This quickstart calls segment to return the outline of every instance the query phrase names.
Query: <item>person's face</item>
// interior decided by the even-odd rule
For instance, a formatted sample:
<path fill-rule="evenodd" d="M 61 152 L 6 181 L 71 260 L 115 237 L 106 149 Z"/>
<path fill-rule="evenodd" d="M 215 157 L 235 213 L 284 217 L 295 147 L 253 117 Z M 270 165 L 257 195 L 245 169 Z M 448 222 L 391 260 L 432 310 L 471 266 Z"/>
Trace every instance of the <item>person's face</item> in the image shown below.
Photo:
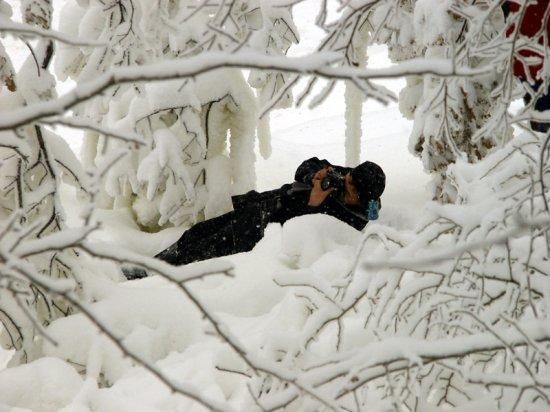
<path fill-rule="evenodd" d="M 345 176 L 345 189 L 344 200 L 346 204 L 357 205 L 359 205 L 359 195 L 352 178 L 351 173 L 347 173 Z"/>

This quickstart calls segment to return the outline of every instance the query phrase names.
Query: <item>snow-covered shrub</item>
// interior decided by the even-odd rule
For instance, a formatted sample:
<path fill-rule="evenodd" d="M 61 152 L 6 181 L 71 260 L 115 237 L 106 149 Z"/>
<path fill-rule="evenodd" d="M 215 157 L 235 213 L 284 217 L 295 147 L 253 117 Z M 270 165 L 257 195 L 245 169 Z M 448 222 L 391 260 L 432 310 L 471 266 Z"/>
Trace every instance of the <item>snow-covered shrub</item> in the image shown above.
<path fill-rule="evenodd" d="M 58 189 L 62 179 L 78 185 L 80 179 L 84 179 L 79 163 L 65 142 L 60 137 L 38 125 L 30 124 L 14 130 L 0 131 L 0 236 L 1 240 L 0 279 L 0 319 L 3 325 L 0 331 L 0 342 L 3 347 L 17 350 L 17 354 L 12 358 L 12 363 L 25 362 L 40 356 L 44 327 L 56 318 L 71 313 L 71 306 L 64 301 L 47 293 L 43 285 L 48 283 L 49 279 L 73 279 L 74 252 L 51 245 L 28 249 L 28 244 L 38 246 L 43 238 L 51 236 L 55 238 L 64 227 L 64 212 L 60 202 Z M 0 106 L 5 110 L 50 100 L 56 97 L 55 80 L 47 70 L 53 51 L 51 41 L 41 39 L 33 48 L 33 55 L 27 58 L 18 72 L 5 78 L 7 88 L 0 88 Z M 27 23 L 46 29 L 50 26 L 51 8 L 48 1 L 22 2 L 22 16 Z M 6 12 L 6 4 L 2 4 L 2 10 Z"/>
<path fill-rule="evenodd" d="M 213 48 L 244 47 L 248 36 L 228 30 L 235 18 L 257 29 L 257 10 L 243 2 L 201 3 L 195 8 L 178 9 L 175 2 L 162 2 L 152 11 L 146 1 L 90 2 L 73 3 L 62 21 L 73 30 L 72 44 L 58 62 L 60 71 L 83 82 L 58 100 L 47 67 L 52 53 L 47 41 L 40 41 L 14 81 L 14 87 L 3 87 L 0 106 L 14 109 L 1 119 L 0 311 L 3 345 L 20 350 L 13 363 L 51 354 L 65 361 L 41 359 L 28 366 L 0 372 L 0 393 L 10 382 L 21 385 L 29 381 L 42 388 L 23 401 L 16 390 L 0 400 L 16 407 L 33 407 L 43 401 L 52 409 L 134 410 L 146 408 L 191 410 L 195 408 L 249 410 L 286 408 L 290 410 L 428 410 L 438 407 L 548 409 L 548 273 L 547 138 L 527 133 L 472 164 L 468 155 L 449 159 L 444 172 L 456 204 L 431 203 L 422 229 L 405 231 L 371 223 L 362 235 L 328 216 L 307 216 L 267 228 L 264 240 L 250 254 L 233 257 L 238 275 L 226 281 L 210 275 L 231 274 L 230 266 L 219 260 L 176 268 L 115 246 L 89 241 L 96 227 L 90 211 L 96 205 L 132 206 L 144 228 L 151 229 L 223 213 L 233 191 L 246 190 L 254 179 L 252 146 L 255 110 L 238 110 L 244 105 L 254 106 L 253 96 L 240 71 L 224 69 L 175 78 L 173 71 L 186 69 L 178 60 Z M 391 95 L 370 83 L 361 56 L 367 36 L 397 36 L 395 28 L 379 30 L 365 19 L 376 12 L 382 25 L 407 2 L 342 1 L 341 18 L 335 25 L 321 23 L 329 33 L 319 49 L 333 54 L 300 60 L 266 59 L 294 76 L 264 77 L 259 94 L 275 93 L 263 106 L 285 102 L 296 76 L 317 72 L 332 78 L 311 105 L 327 97 L 336 78 L 344 78 L 365 94 L 388 100 Z M 63 120 L 90 129 L 85 150 L 86 167 L 84 172 L 61 139 L 40 125 Z M 59 183 L 63 177 L 78 187 L 88 201 L 80 228 L 66 229 L 59 201 Z M 426 84 L 448 87 L 444 95 L 460 109 L 471 84 L 458 79 L 481 59 L 446 72 L 450 78 L 409 79 L 411 87 L 424 91 Z M 157 277 L 117 284 L 109 278 L 120 263 L 139 265 Z M 434 7 L 434 34 L 457 23 L 448 3 L 419 2 L 415 4 Z M 420 54 L 431 48 L 434 55 L 446 55 L 421 19 Z M 151 80 L 171 79 L 162 84 L 118 83 L 119 75 L 137 72 Z M 295 2 L 261 2 L 264 14 L 289 18 L 284 9 Z M 112 71 L 114 89 L 101 89 L 102 72 L 121 65 L 146 66 Z M 412 114 L 425 100 L 403 92 L 403 108 Z M 279 42 L 282 52 L 296 36 L 282 29 L 267 42 Z M 181 37 L 171 23 L 172 16 L 195 21 Z M 411 22 L 397 25 L 404 49 L 413 37 Z M 75 39 L 85 36 L 107 43 L 107 47 L 77 46 Z M 414 72 L 413 64 L 390 69 L 388 75 Z M 65 113 L 73 107 L 79 119 L 44 118 Z M 348 162 L 353 161 L 357 128 L 350 136 Z M 58 395 L 59 374 L 67 375 L 67 389 Z M 178 61 L 155 66 L 151 77 L 151 65 L 168 56 Z M 206 55 L 198 62 L 206 67 L 216 56 Z M 46 368 L 51 368 L 54 380 L 41 379 Z M 479 138 L 495 129 L 476 128 Z M 105 96 L 74 105 L 103 91 Z M 238 64 L 254 67 L 244 55 Z M 347 118 L 357 121 L 355 105 Z M 444 61 L 432 69 L 445 71 Z M 310 83 L 299 102 L 313 89 Z"/>
<path fill-rule="evenodd" d="M 305 216 L 267 228 L 266 235 L 252 252 L 233 257 L 237 275 L 234 279 L 208 278 L 188 286 L 203 307 L 216 314 L 210 323 L 172 287 L 156 276 L 131 284 L 102 287 L 90 309 L 123 339 L 123 343 L 183 385 L 202 388 L 209 398 L 240 410 L 284 408 L 291 411 L 316 410 L 328 406 L 353 410 L 403 410 L 420 411 L 454 408 L 465 410 L 546 410 L 547 384 L 550 341 L 548 310 L 548 172 L 544 167 L 544 193 L 539 167 L 547 158 L 545 138 L 525 133 L 477 163 L 458 162 L 448 169 L 459 198 L 456 204 L 429 203 L 417 230 L 400 230 L 371 222 L 363 234 L 329 216 Z M 100 409 L 116 404 L 130 409 L 136 405 L 156 406 L 167 401 L 175 408 L 191 409 L 193 400 L 173 394 L 115 351 L 113 345 L 94 333 L 86 317 L 76 315 L 54 321 L 46 331 L 63 343 L 56 347 L 46 342 L 46 352 L 75 364 L 86 364 L 91 384 L 86 400 Z M 223 325 L 222 332 L 240 350 L 234 351 L 211 330 L 214 324 Z M 75 396 L 73 407 L 85 401 Z M 113 386 L 96 388 L 107 382 Z"/>
<path fill-rule="evenodd" d="M 547 171 L 539 175 L 540 161 L 544 166 L 546 154 L 541 157 L 544 140 L 532 134 L 524 134 L 475 165 L 459 162 L 448 168 L 448 175 L 457 189 L 460 205 L 433 205 L 430 220 L 415 238 L 398 247 L 388 265 L 396 267 L 393 273 L 383 270 L 373 277 L 370 296 L 379 298 L 376 310 L 367 325 L 379 334 L 411 337 L 428 340 L 445 339 L 458 356 L 445 356 L 418 368 L 409 376 L 394 374 L 394 381 L 420 380 L 417 394 L 402 392 L 400 399 L 410 405 L 416 404 L 419 394 L 424 394 L 426 403 L 453 406 L 476 400 L 491 399 L 499 410 L 508 404 L 520 409 L 530 405 L 544 409 L 549 405 L 539 395 L 545 391 L 538 381 L 547 375 L 548 330 L 539 328 L 548 321 L 548 301 L 547 274 L 549 257 L 547 189 L 542 184 Z M 515 391 L 509 388 L 507 380 L 519 383 Z M 494 340 L 497 344 L 482 343 L 484 339 Z M 488 393 L 481 390 L 482 385 L 487 385 Z M 380 286 L 383 293 L 373 293 Z"/>
<path fill-rule="evenodd" d="M 473 164 L 486 156 L 495 145 L 507 142 L 512 137 L 509 122 L 501 119 L 489 121 L 496 114 L 504 115 L 510 102 L 509 83 L 512 69 L 507 52 L 501 51 L 513 48 L 514 44 L 504 44 L 504 19 L 498 2 L 481 3 L 450 0 L 405 0 L 394 7 L 390 2 L 380 2 L 371 19 L 376 42 L 388 44 L 390 56 L 396 62 L 416 57 L 453 59 L 455 66 L 473 67 L 494 66 L 495 71 L 482 77 L 470 78 L 441 78 L 437 76 L 407 77 L 407 85 L 401 92 L 399 98 L 401 111 L 407 118 L 414 118 L 414 127 L 409 143 L 410 151 L 422 159 L 425 170 L 433 174 L 433 198 L 445 202 L 454 202 L 457 198 L 456 188 L 447 177 L 447 167 L 457 161 L 465 160 Z"/>
<path fill-rule="evenodd" d="M 146 144 L 131 153 L 105 176 L 104 191 L 98 199 L 100 207 L 130 207 L 134 211 L 136 222 L 150 232 L 171 225 L 189 226 L 200 220 L 230 211 L 230 196 L 255 188 L 254 148 L 257 119 L 256 98 L 239 69 L 221 69 L 182 80 L 151 84 L 138 83 L 122 85 L 109 89 L 105 96 L 93 99 L 78 108 L 77 114 L 97 124 L 121 131 L 134 132 L 145 138 Z M 60 29 L 73 35 L 100 40 L 108 45 L 104 48 L 62 46 L 55 69 L 61 78 L 71 77 L 82 82 L 113 67 L 141 65 L 169 60 L 183 61 L 187 58 L 212 51 L 235 51 L 248 47 L 270 55 L 284 55 L 291 43 L 297 41 L 297 31 L 293 26 L 289 5 L 263 1 L 242 1 L 213 5 L 186 0 L 160 2 L 153 7 L 151 1 L 141 0 L 79 2 L 72 0 L 63 7 Z M 97 164 L 122 144 L 96 132 L 88 132 L 82 156 L 90 164 Z M 260 89 L 260 102 L 283 87 L 288 76 L 279 73 L 257 72 L 250 75 L 253 86 Z M 218 184 L 207 171 L 212 169 L 211 158 L 228 157 L 225 170 L 217 172 L 229 177 L 229 185 L 222 191 L 211 189 Z M 166 164 L 155 163 L 155 170 L 142 171 L 152 165 L 152 154 L 164 150 L 158 145 L 171 148 L 171 161 Z M 268 128 L 265 121 L 261 130 L 267 131 L 261 147 L 269 147 Z M 170 130 L 159 137 L 157 130 Z M 162 143 L 164 138 L 170 139 L 172 143 Z"/>
<path fill-rule="evenodd" d="M 417 391 L 397 390 L 394 398 L 410 407 L 427 403 L 439 406 L 456 406 L 474 401 L 489 401 L 493 408 L 500 409 L 511 405 L 519 409 L 532 407 L 544 409 L 549 406 L 540 394 L 546 392 L 538 382 L 547 374 L 548 329 L 540 329 L 548 320 L 547 274 L 548 270 L 548 216 L 546 202 L 537 174 L 543 141 L 535 136 L 525 134 L 513 140 L 501 150 L 474 165 L 459 161 L 448 168 L 448 177 L 457 189 L 460 204 L 443 206 L 434 204 L 431 211 L 432 216 L 424 228 L 409 240 L 399 239 L 401 245 L 392 247 L 386 262 L 393 270 L 382 270 L 372 277 L 367 296 L 376 301 L 366 327 L 385 339 L 391 336 L 426 340 L 426 348 L 435 340 L 439 354 L 419 355 L 423 349 L 405 356 L 409 359 L 408 372 L 396 372 L 390 379 L 398 387 L 416 384 Z M 511 390 L 506 381 L 517 382 L 517 390 Z"/>
<path fill-rule="evenodd" d="M 308 271 L 302 276 L 298 271 L 284 281 L 296 286 L 295 294 L 302 297 L 310 312 L 300 330 L 305 331 L 296 344 L 299 348 L 290 364 L 301 371 L 299 378 L 353 410 L 375 409 L 424 411 L 433 408 L 461 407 L 469 411 L 481 405 L 490 410 L 546 410 L 550 404 L 546 387 L 550 347 L 548 279 L 550 264 L 548 230 L 550 223 L 548 208 L 548 168 L 540 166 L 546 164 L 548 138 L 524 133 L 476 164 L 458 161 L 448 169 L 448 175 L 457 189 L 458 204 L 431 203 L 418 230 L 408 232 L 371 224 L 365 230 L 356 261 L 349 266 L 349 270 L 328 281 L 320 282 Z M 264 396 L 264 405 L 279 406 L 295 398 L 296 391 L 288 389 Z"/>

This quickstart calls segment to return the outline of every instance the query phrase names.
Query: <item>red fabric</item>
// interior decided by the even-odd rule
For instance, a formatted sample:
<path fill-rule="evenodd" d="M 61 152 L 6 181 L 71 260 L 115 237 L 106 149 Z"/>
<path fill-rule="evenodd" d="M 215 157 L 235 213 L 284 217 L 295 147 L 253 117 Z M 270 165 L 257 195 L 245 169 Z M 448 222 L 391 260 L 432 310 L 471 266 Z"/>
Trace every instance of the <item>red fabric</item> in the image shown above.
<path fill-rule="evenodd" d="M 536 39 L 539 45 L 544 45 L 544 34 L 550 43 L 550 16 L 545 16 L 546 14 L 550 13 L 550 0 L 537 0 L 528 6 L 522 19 L 519 25 L 519 32 L 516 39 L 527 38 Z M 544 56 L 527 48 L 518 48 L 515 53 L 513 65 L 513 71 L 514 75 L 524 81 L 534 80 L 532 81 L 540 80 L 539 72 L 543 66 Z M 512 20 L 515 13 L 519 13 L 521 8 L 520 2 L 512 1 L 507 1 L 506 4 L 510 13 L 507 20 Z M 516 29 L 514 24 L 510 24 L 506 31 L 507 37 L 513 37 Z M 546 19 L 546 31 L 542 27 Z M 527 71 L 530 75 L 531 79 L 528 78 Z"/>

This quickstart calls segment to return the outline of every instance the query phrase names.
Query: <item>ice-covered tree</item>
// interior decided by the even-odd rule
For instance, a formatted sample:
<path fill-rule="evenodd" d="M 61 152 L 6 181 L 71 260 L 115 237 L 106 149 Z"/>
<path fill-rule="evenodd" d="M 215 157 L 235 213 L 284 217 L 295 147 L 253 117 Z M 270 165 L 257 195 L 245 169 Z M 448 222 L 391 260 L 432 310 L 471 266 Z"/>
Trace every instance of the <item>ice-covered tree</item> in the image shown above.
<path fill-rule="evenodd" d="M 257 28 L 257 10 L 242 8 L 242 3 L 202 1 L 181 10 L 184 21 L 209 17 L 199 25 L 204 31 L 184 35 L 189 56 L 170 56 L 172 44 L 163 53 L 173 61 L 164 62 L 154 45 L 148 48 L 145 33 L 170 40 L 170 18 L 179 14 L 174 2 L 160 3 L 159 19 L 143 17 L 145 3 L 120 1 L 87 14 L 93 2 L 80 2 L 84 29 L 92 31 L 85 42 L 75 30 L 70 37 L 48 29 L 10 21 L 5 3 L 1 3 L 2 29 L 43 39 L 30 45 L 33 52 L 16 75 L 5 53 L 0 104 L 7 114 L 1 116 L 0 305 L 4 345 L 20 349 L 18 362 L 40 356 L 40 350 L 86 367 L 85 402 L 134 365 L 141 365 L 177 395 L 184 395 L 187 409 L 199 404 L 211 410 L 228 409 L 214 399 L 238 397 L 240 409 L 419 410 L 492 405 L 513 410 L 548 409 L 549 334 L 548 327 L 548 159 L 549 137 L 528 132 L 476 159 L 467 156 L 476 139 L 506 136 L 509 124 L 524 122 L 534 115 L 529 109 L 515 117 L 507 109 L 515 90 L 508 63 L 516 45 L 496 32 L 503 32 L 498 0 L 464 8 L 465 2 L 435 3 L 433 16 L 421 11 L 421 1 L 391 27 L 385 27 L 405 11 L 407 2 L 379 1 L 340 2 L 335 24 L 318 19 L 328 31 L 319 52 L 299 59 L 281 58 L 276 50 L 266 54 L 243 52 L 249 37 L 228 29 L 243 10 L 251 11 L 244 19 Z M 176 268 L 115 245 L 89 241 L 95 226 L 92 207 L 115 201 L 138 209 L 144 226 L 159 227 L 160 206 L 178 203 L 168 193 L 191 197 L 194 174 L 181 166 L 182 138 L 197 130 L 196 148 L 206 159 L 206 176 L 216 173 L 216 161 L 244 167 L 231 176 L 245 174 L 250 165 L 248 139 L 231 158 L 210 158 L 208 153 L 224 153 L 228 126 L 232 137 L 245 135 L 237 116 L 239 99 L 214 101 L 219 89 L 228 91 L 227 79 L 234 79 L 237 88 L 252 97 L 240 73 L 230 70 L 220 75 L 220 67 L 270 70 L 257 85 L 264 96 L 262 112 L 290 100 L 290 89 L 299 77 L 312 74 L 329 80 L 311 104 L 326 98 L 335 80 L 345 80 L 366 94 L 386 101 L 392 96 L 371 82 L 380 77 L 424 76 L 421 88 L 440 99 L 418 123 L 425 134 L 425 121 L 464 110 L 464 93 L 489 79 L 498 82 L 493 94 L 497 101 L 485 126 L 451 123 L 447 134 L 464 127 L 470 139 L 456 146 L 467 155 L 446 158 L 445 175 L 456 204 L 429 203 L 420 229 L 408 230 L 369 223 L 362 237 L 355 253 L 344 251 L 340 267 L 325 259 L 309 271 L 290 265 L 288 272 L 275 275 L 277 292 L 285 296 L 275 310 L 259 318 L 262 334 L 240 336 L 189 283 L 213 274 L 229 273 L 230 267 L 221 261 Z M 151 300 L 151 291 L 108 283 L 100 260 L 138 265 L 168 282 L 179 306 L 180 323 L 154 318 L 166 295 Z M 466 44 L 406 43 L 416 39 L 409 19 L 420 15 L 456 27 L 455 17 L 442 10 L 460 10 Z M 391 52 L 421 58 L 376 71 L 363 67 L 365 36 L 378 41 L 389 35 Z M 61 140 L 43 126 L 57 122 L 89 129 L 84 173 Z M 86 204 L 81 228 L 64 227 L 58 193 L 62 177 L 78 187 Z M 78 79 L 74 90 L 56 98 L 48 69 L 52 37 L 69 44 L 59 60 L 59 70 Z M 191 378 L 182 382 L 160 360 L 170 352 Z M 410 91 L 402 93 L 400 104 L 420 117 L 419 105 L 428 103 Z M 190 370 L 186 362 L 209 351 L 199 377 L 205 386 L 195 386 L 196 369 Z M 148 322 L 129 329 L 125 309 L 136 308 Z M 298 36 L 283 30 L 271 39 L 285 47 Z M 223 203 L 209 203 L 210 195 L 204 199 L 205 215 L 223 210 Z M 227 173 L 206 189 L 227 191 Z M 43 327 L 69 308 L 79 313 Z M 264 8 L 269 16 L 289 17 L 276 6 Z M 487 61 L 492 52 L 500 63 L 498 75 L 490 74 L 494 64 Z M 301 103 L 318 81 L 311 81 L 297 100 Z M 63 21 L 78 21 L 74 6 Z M 177 111 L 162 105 L 165 96 L 177 105 Z M 57 346 L 49 333 L 68 342 Z M 212 43 L 226 53 L 206 51 Z M 281 1 L 277 6 L 290 7 L 295 1 Z M 187 331 L 198 343 L 189 347 Z M 426 57 L 427 50 L 444 60 Z M 41 21 L 47 13 L 26 21 Z M 139 28 L 150 19 L 152 28 Z M 93 267 L 82 264 L 93 257 Z M 73 109 L 77 118 L 66 116 Z"/>
<path fill-rule="evenodd" d="M 508 122 L 488 122 L 494 113 L 508 107 L 511 99 L 506 100 L 502 93 L 503 87 L 510 88 L 503 83 L 509 80 L 510 66 L 505 53 L 498 53 L 497 49 L 508 46 L 503 45 L 505 24 L 498 2 L 483 2 L 409 0 L 398 2 L 380 2 L 371 19 L 376 41 L 387 44 L 393 62 L 419 57 L 452 59 L 457 66 L 478 67 L 493 65 L 496 69 L 493 73 L 474 79 L 454 78 L 442 79 L 437 76 L 407 77 L 407 85 L 400 93 L 400 109 L 405 116 L 414 120 L 414 126 L 409 145 L 412 152 L 422 159 L 425 170 L 433 175 L 433 198 L 445 202 L 457 201 L 456 184 L 447 173 L 447 167 L 462 158 L 473 164 L 486 156 L 492 148 L 509 140 L 511 132 Z"/>
<path fill-rule="evenodd" d="M 255 188 L 254 148 L 257 117 L 256 98 L 240 71 L 235 69 L 221 69 L 180 81 L 157 83 L 136 82 L 111 88 L 106 94 L 83 105 L 77 111 L 78 115 L 98 124 L 119 130 L 135 132 L 146 139 L 147 144 L 131 153 L 107 173 L 100 205 L 104 207 L 131 207 L 139 224 L 148 230 L 156 230 L 167 225 L 187 225 L 231 210 L 230 196 Z M 249 47 L 270 54 L 284 54 L 294 39 L 287 33 L 293 29 L 289 6 L 275 6 L 267 1 L 235 1 L 212 4 L 187 0 L 160 2 L 152 9 L 149 1 L 127 0 L 106 2 L 94 1 L 84 3 L 73 1 L 63 7 L 61 29 L 65 32 L 105 42 L 107 47 L 94 49 L 65 46 L 57 62 L 57 72 L 63 78 L 70 76 L 80 83 L 112 67 L 135 66 L 170 60 L 182 60 L 212 51 L 235 52 Z M 121 144 L 95 132 L 88 132 L 82 155 L 88 165 L 97 162 Z M 276 92 L 284 81 L 284 74 L 255 73 L 253 86 L 262 89 L 261 95 Z"/>
<path fill-rule="evenodd" d="M 18 350 L 11 362 L 29 361 L 40 355 L 44 327 L 54 319 L 71 313 L 71 307 L 65 302 L 46 293 L 41 284 L 33 282 L 20 273 L 30 270 L 34 276 L 47 279 L 58 279 L 73 278 L 74 253 L 69 250 L 49 250 L 42 253 L 34 253 L 13 263 L 9 258 L 24 240 L 33 239 L 37 240 L 63 229 L 64 223 L 58 188 L 62 178 L 75 184 L 81 174 L 79 163 L 65 142 L 57 135 L 35 124 L 1 132 L 0 145 L 0 208 L 2 256 L 2 271 L 0 293 L 0 317 L 4 326 L 0 336 L 5 347 Z M 53 41 L 43 37 L 32 46 L 24 36 L 19 39 L 27 44 L 30 54 L 16 74 L 7 55 L 1 55 L 4 86 L 0 90 L 0 104 L 4 110 L 51 100 L 57 97 L 54 76 L 48 71 L 53 55 Z M 48 30 L 51 24 L 52 8 L 49 0 L 21 2 L 21 12 L 24 22 L 31 27 Z M 2 22 L 10 21 L 11 8 L 2 2 Z"/>

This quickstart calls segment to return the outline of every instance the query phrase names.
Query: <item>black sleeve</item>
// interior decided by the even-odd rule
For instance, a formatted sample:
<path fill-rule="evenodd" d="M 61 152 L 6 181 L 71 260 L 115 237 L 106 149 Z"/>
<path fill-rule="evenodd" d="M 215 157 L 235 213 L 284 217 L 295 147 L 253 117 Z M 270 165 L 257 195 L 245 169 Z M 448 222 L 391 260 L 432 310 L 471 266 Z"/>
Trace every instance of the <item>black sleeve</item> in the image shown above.
<path fill-rule="evenodd" d="M 254 190 L 252 190 L 244 194 L 232 196 L 231 200 L 232 200 L 234 210 L 237 210 L 256 205 L 266 201 L 270 201 L 280 195 L 280 189 L 276 189 L 269 191 L 265 191 L 260 193 Z"/>
<path fill-rule="evenodd" d="M 358 208 L 352 206 L 346 205 L 331 194 L 321 205 L 317 207 L 317 213 L 321 213 L 330 215 L 346 223 L 360 231 L 365 227 L 368 222 L 367 216 Z"/>
<path fill-rule="evenodd" d="M 323 168 L 329 166 L 333 166 L 325 159 L 321 160 L 316 157 L 314 157 L 304 161 L 297 169 L 295 175 L 295 181 L 306 184 L 311 185 L 311 181 L 316 172 Z"/>
<path fill-rule="evenodd" d="M 232 203 L 234 210 L 242 209 L 243 208 L 257 200 L 260 195 L 261 194 L 255 191 L 256 190 L 252 190 L 244 194 L 239 195 L 235 195 L 231 197 Z"/>

